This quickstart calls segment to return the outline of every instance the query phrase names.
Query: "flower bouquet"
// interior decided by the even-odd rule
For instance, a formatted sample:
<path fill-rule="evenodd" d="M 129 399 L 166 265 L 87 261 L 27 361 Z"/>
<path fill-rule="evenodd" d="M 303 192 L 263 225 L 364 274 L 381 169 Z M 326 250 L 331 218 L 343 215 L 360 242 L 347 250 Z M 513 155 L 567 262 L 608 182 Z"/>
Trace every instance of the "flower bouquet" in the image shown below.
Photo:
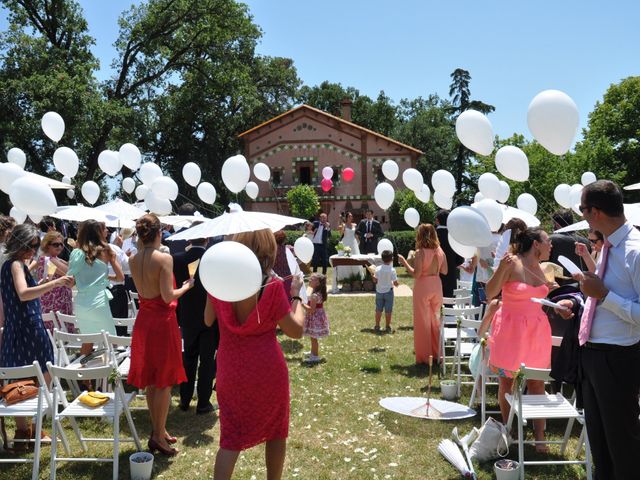
<path fill-rule="evenodd" d="M 338 242 L 340 243 L 337 243 L 335 248 L 339 256 L 344 256 L 344 249 L 346 248 L 342 242 Z"/>
<path fill-rule="evenodd" d="M 343 246 L 343 255 L 346 257 L 350 257 L 351 255 L 351 247 L 345 246 Z"/>

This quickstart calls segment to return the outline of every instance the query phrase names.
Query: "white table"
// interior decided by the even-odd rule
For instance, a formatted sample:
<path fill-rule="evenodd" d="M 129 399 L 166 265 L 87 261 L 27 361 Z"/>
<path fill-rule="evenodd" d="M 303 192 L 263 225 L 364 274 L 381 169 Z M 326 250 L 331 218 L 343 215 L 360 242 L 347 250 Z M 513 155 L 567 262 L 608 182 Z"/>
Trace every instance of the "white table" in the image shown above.
<path fill-rule="evenodd" d="M 366 266 L 371 265 L 375 266 L 383 264 L 380 255 L 366 254 L 360 254 L 358 255 L 345 256 L 337 255 L 332 255 L 329 259 L 330 264 L 334 270 L 333 272 L 332 289 L 331 293 L 339 293 L 338 284 L 338 267 L 343 266 Z"/>

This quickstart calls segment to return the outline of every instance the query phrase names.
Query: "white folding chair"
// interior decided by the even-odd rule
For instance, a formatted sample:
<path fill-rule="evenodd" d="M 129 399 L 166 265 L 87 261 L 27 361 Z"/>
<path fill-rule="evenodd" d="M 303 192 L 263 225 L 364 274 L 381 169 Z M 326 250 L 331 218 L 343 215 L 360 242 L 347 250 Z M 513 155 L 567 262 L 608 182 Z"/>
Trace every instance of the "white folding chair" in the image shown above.
<path fill-rule="evenodd" d="M 136 319 L 136 317 L 123 318 L 114 317 L 113 319 L 115 327 L 125 327 L 127 328 L 127 332 L 130 336 L 131 335 Z"/>
<path fill-rule="evenodd" d="M 0 463 L 32 463 L 32 480 L 36 480 L 39 474 L 41 441 L 43 418 L 49 408 L 46 402 L 46 384 L 38 362 L 35 362 L 31 365 L 16 367 L 0 367 L 0 381 L 21 380 L 28 378 L 36 378 L 39 384 L 37 397 L 19 402 L 12 405 L 6 405 L 4 400 L 0 401 L 0 417 L 36 417 L 35 445 L 33 458 L 0 458 Z M 14 442 L 25 442 L 30 443 L 30 440 L 14 440 Z"/>
<path fill-rule="evenodd" d="M 481 418 L 481 424 L 484 425 L 487 414 L 501 414 L 500 410 L 487 410 L 487 396 L 486 392 L 487 386 L 498 386 L 498 376 L 492 373 L 489 366 L 489 356 L 487 350 L 487 338 L 480 339 L 481 357 L 480 366 L 477 380 L 470 398 L 469 407 L 471 407 L 475 399 L 477 390 L 479 385 L 480 390 Z"/>
<path fill-rule="evenodd" d="M 524 460 L 524 444 L 556 444 L 565 445 L 573 424 L 570 420 L 576 420 L 583 421 L 583 416 L 570 401 L 565 398 L 561 393 L 533 395 L 524 393 L 527 380 L 552 381 L 550 370 L 529 368 L 522 364 L 518 374 L 518 379 L 514 380 L 517 384 L 514 388 L 514 394 L 507 394 L 505 398 L 510 406 L 510 413 L 506 430 L 511 431 L 514 416 L 517 417 L 518 441 L 518 458 L 520 465 L 520 480 L 524 480 L 525 465 L 537 465 L 552 464 L 556 465 L 579 464 L 585 465 L 588 480 L 592 479 L 591 456 L 588 437 L 585 433 L 585 460 L 562 460 L 528 461 Z M 531 440 L 527 441 L 524 436 L 524 426 L 526 422 L 540 419 L 567 419 L 568 423 L 563 440 L 555 441 L 548 440 L 540 441 Z"/>
<path fill-rule="evenodd" d="M 472 385 L 474 390 L 472 396 L 475 391 L 477 383 L 471 374 L 462 372 L 462 362 L 469 359 L 474 348 L 479 342 L 477 332 L 482 322 L 483 321 L 461 317 L 457 320 L 456 336 L 454 354 L 454 362 L 456 366 L 456 374 L 457 396 L 460 397 L 462 385 Z"/>
<path fill-rule="evenodd" d="M 454 369 L 455 361 L 455 344 L 457 336 L 457 323 L 459 318 L 474 320 L 478 319 L 481 312 L 481 307 L 460 306 L 455 307 L 443 307 L 440 322 L 440 354 L 442 373 L 446 376 L 446 368 L 448 363 Z M 475 337 L 475 330 L 467 327 L 464 331 L 464 337 Z M 447 355 L 450 351 L 451 355 Z"/>
<path fill-rule="evenodd" d="M 105 341 L 110 351 L 110 356 L 112 364 L 117 370 L 123 380 L 126 380 L 128 376 L 130 367 L 130 349 L 132 338 L 112 335 L 104 332 Z M 142 400 L 146 400 L 146 395 L 142 393 L 139 389 L 136 395 L 136 399 Z M 146 406 L 131 406 L 130 410 L 147 410 Z"/>
<path fill-rule="evenodd" d="M 454 298 L 467 297 L 471 297 L 472 293 L 471 289 L 463 288 L 458 288 L 453 290 Z"/>
<path fill-rule="evenodd" d="M 472 297 L 469 295 L 465 296 L 453 297 L 443 297 L 443 306 L 448 307 L 459 307 L 472 306 Z"/>
<path fill-rule="evenodd" d="M 55 366 L 48 363 L 48 368 L 53 380 L 53 402 L 61 401 L 64 410 L 54 413 L 53 431 L 51 447 L 51 480 L 55 480 L 56 476 L 57 464 L 62 461 L 95 462 L 113 462 L 112 475 L 113 480 L 118 480 L 120 442 L 134 442 L 138 451 L 143 450 L 128 406 L 134 394 L 125 394 L 121 381 L 118 377 L 113 383 L 113 392 L 104 393 L 110 398 L 106 404 L 96 407 L 90 407 L 83 404 L 77 397 L 69 404 L 61 383 L 61 379 L 76 382 L 86 380 L 94 380 L 109 377 L 113 369 L 111 365 L 102 367 L 77 369 L 66 367 Z M 113 437 L 107 438 L 91 438 L 85 437 L 80 433 L 79 441 L 84 451 L 87 451 L 86 441 L 113 443 L 113 458 L 85 457 L 59 457 L 57 453 L 56 433 L 58 422 L 64 418 L 73 419 L 88 417 L 112 419 Z M 133 438 L 120 438 L 120 417 L 124 412 Z"/>
<path fill-rule="evenodd" d="M 137 316 L 138 308 L 138 303 L 139 297 L 138 293 L 130 290 L 128 291 L 129 303 L 129 312 L 130 317 L 135 317 Z"/>
<path fill-rule="evenodd" d="M 75 315 L 70 315 L 57 311 L 56 314 L 59 325 L 59 330 L 64 332 L 71 333 L 80 332 L 79 324 Z M 73 331 L 69 331 L 67 324 L 73 324 L 74 326 Z"/>
<path fill-rule="evenodd" d="M 470 290 L 472 289 L 472 282 L 468 281 L 457 280 L 457 288 L 462 288 Z"/>

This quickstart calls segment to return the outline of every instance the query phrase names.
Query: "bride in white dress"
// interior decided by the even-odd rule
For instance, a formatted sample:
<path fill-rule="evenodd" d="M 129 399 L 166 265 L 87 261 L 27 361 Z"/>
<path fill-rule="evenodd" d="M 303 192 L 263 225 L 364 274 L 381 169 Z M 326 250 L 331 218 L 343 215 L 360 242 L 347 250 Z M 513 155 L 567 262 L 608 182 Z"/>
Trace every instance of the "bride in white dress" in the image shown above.
<path fill-rule="evenodd" d="M 339 230 L 342 235 L 342 242 L 345 247 L 351 247 L 351 255 L 359 255 L 360 253 L 358 241 L 355 234 L 357 226 L 353 221 L 353 215 L 347 211 L 344 223 L 339 226 Z M 360 266 L 340 266 L 337 270 L 337 279 L 340 281 L 357 275 L 362 279 L 364 276 L 364 269 Z"/>

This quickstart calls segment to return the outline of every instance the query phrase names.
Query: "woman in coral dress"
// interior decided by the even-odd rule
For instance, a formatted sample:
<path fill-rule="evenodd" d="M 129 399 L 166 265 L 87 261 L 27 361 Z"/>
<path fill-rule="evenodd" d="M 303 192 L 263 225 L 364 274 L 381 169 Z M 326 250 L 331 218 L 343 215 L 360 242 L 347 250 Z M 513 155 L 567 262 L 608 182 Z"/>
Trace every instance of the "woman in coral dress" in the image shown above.
<path fill-rule="evenodd" d="M 166 420 L 170 403 L 172 386 L 187 381 L 182 361 L 180 333 L 176 317 L 177 299 L 193 286 L 193 279 L 186 280 L 179 289 L 175 289 L 173 274 L 173 260 L 171 255 L 159 252 L 162 228 L 158 217 L 152 214 L 146 214 L 136 221 L 136 230 L 143 247 L 128 261 L 139 296 L 139 308 L 132 335 L 131 356 L 131 363 L 127 381 L 138 388 L 146 388 L 146 397 L 152 424 L 152 430 L 148 446 L 152 452 L 157 450 L 165 455 L 172 456 L 177 454 L 178 450 L 169 446 L 177 441 L 166 432 Z"/>
<path fill-rule="evenodd" d="M 493 319 L 491 335 L 489 339 L 490 353 L 489 363 L 491 367 L 499 376 L 499 402 L 504 424 L 508 421 L 510 407 L 504 396 L 512 391 L 513 377 L 523 362 L 527 367 L 538 368 L 550 368 L 552 341 L 549 321 L 540 304 L 531 302 L 531 298 L 545 298 L 549 290 L 546 279 L 538 263 L 548 260 L 551 249 L 551 242 L 547 234 L 537 226 L 521 231 L 512 230 L 512 246 L 514 254 L 508 254 L 501 260 L 498 268 L 487 284 L 487 299 L 495 298 L 502 290 L 502 303 Z M 544 420 L 534 420 L 535 439 L 539 442 L 544 442 Z M 532 394 L 544 394 L 544 383 L 540 381 L 528 381 L 528 391 Z M 536 445 L 537 450 L 546 452 L 547 446 L 542 443 Z"/>
<path fill-rule="evenodd" d="M 428 224 L 421 224 L 416 233 L 416 253 L 413 268 L 402 255 L 398 256 L 407 270 L 415 279 L 413 294 L 414 337 L 414 349 L 417 364 L 427 364 L 431 355 L 434 359 L 439 359 L 440 335 L 440 309 L 442 305 L 443 297 L 442 283 L 439 274 L 447 275 L 448 268 L 444 252 L 441 248 L 434 225 Z"/>
<path fill-rule="evenodd" d="M 276 244 L 273 234 L 269 229 L 234 235 L 233 240 L 248 246 L 256 255 L 261 264 L 263 275 L 263 288 L 254 295 L 244 300 L 231 303 L 212 297 L 205 308 L 205 323 L 209 326 L 218 320 L 220 331 L 220 341 L 217 357 L 216 393 L 220 409 L 220 448 L 217 454 L 214 472 L 214 480 L 230 479 L 240 452 L 266 441 L 266 456 L 267 479 L 281 479 L 284 464 L 289 422 L 289 384 L 287 364 L 276 336 L 276 328 L 280 327 L 285 334 L 293 338 L 301 338 L 303 331 L 304 314 L 299 293 L 302 283 L 300 276 L 293 277 L 290 294 L 293 300 L 290 304 L 282 282 L 271 274 L 276 254 Z"/>

